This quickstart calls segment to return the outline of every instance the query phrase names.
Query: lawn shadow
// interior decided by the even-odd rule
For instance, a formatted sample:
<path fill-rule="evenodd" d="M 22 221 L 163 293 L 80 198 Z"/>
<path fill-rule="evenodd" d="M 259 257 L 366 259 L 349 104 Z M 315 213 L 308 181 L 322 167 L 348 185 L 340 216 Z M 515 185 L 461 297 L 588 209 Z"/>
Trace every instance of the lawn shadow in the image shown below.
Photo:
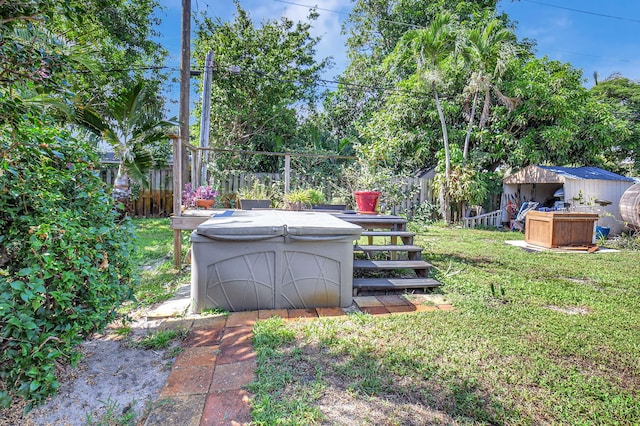
<path fill-rule="evenodd" d="M 338 343 L 335 335 L 325 342 L 303 343 L 299 340 L 283 346 L 279 352 L 282 357 L 277 362 L 277 375 L 288 377 L 288 382 L 277 392 L 278 404 L 294 407 L 300 405 L 300 395 L 317 395 L 304 401 L 309 406 L 320 410 L 324 417 L 323 424 L 357 425 L 362 424 L 384 424 L 423 425 L 466 423 L 503 424 L 511 419 L 520 419 L 519 414 L 493 396 L 489 387 L 462 374 L 444 373 L 437 363 L 430 363 L 419 359 L 405 351 L 397 353 L 369 344 L 351 346 L 348 350 L 336 349 L 345 342 Z M 264 369 L 257 374 L 269 374 Z M 313 391 L 320 388 L 321 392 Z"/>

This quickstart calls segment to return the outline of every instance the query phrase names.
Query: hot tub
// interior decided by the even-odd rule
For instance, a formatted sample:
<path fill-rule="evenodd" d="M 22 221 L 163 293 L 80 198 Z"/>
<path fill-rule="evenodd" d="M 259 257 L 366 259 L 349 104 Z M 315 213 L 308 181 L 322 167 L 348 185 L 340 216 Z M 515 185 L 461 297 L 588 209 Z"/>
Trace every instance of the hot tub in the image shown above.
<path fill-rule="evenodd" d="M 192 312 L 198 313 L 205 309 L 220 308 L 231 311 L 266 309 L 329 307 L 349 307 L 352 301 L 353 241 L 359 238 L 362 230 L 359 226 L 351 224 L 325 213 L 270 210 L 233 211 L 229 210 L 217 214 L 199 226 L 191 235 L 192 251 L 191 291 L 192 297 Z"/>

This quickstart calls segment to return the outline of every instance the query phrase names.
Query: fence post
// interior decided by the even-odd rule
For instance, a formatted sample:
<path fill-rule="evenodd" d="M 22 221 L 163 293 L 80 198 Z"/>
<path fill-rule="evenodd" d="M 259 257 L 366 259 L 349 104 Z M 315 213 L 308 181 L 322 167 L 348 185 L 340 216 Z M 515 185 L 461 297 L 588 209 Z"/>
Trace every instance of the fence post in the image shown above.
<path fill-rule="evenodd" d="M 289 154 L 285 154 L 285 184 L 284 191 L 287 195 L 290 191 L 290 183 L 291 155 Z"/>

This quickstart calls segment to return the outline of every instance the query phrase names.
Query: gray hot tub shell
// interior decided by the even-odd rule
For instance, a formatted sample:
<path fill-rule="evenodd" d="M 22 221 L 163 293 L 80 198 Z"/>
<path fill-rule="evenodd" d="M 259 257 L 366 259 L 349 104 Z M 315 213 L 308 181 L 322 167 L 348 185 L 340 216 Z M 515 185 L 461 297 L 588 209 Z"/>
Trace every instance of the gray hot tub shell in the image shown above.
<path fill-rule="evenodd" d="M 231 311 L 263 309 L 301 308 L 340 306 L 347 307 L 352 303 L 353 243 L 361 234 L 361 228 L 325 213 L 280 211 L 276 210 L 240 211 L 234 210 L 215 215 L 197 228 L 191 235 L 192 251 L 192 274 L 191 279 L 192 311 L 198 313 L 204 309 L 219 308 Z"/>

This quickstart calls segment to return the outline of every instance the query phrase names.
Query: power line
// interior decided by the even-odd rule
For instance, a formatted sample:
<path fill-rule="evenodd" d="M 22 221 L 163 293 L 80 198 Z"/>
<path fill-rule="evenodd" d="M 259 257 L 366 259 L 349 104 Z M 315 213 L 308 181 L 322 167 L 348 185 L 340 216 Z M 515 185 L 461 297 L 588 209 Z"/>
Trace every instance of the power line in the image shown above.
<path fill-rule="evenodd" d="M 347 12 L 343 12 L 331 9 L 328 9 L 315 6 L 301 4 L 283 0 L 272 0 L 275 2 L 287 4 L 296 6 L 305 7 L 312 9 L 330 12 L 338 14 L 346 15 L 350 14 Z"/>
<path fill-rule="evenodd" d="M 394 86 L 378 86 L 361 84 L 335 80 L 321 79 L 317 79 L 315 84 L 322 87 L 337 88 L 340 86 L 351 88 L 365 92 L 383 92 L 405 94 L 417 96 L 423 96 L 427 95 L 426 93 L 405 89 L 398 88 Z M 301 78 L 297 79 L 284 79 L 280 77 L 272 76 L 260 70 L 245 69 L 244 72 L 253 74 L 261 78 L 286 83 L 294 83 L 313 82 L 313 80 Z M 222 72 L 217 68 L 216 73 Z"/>
<path fill-rule="evenodd" d="M 288 1 L 282 0 L 274 0 L 272 1 L 277 2 L 296 6 L 319 10 L 339 14 L 346 15 L 350 14 L 347 12 L 343 12 L 331 9 L 322 8 L 315 6 L 307 5 Z M 387 23 L 397 24 L 399 25 L 406 26 L 414 28 L 426 28 L 426 27 L 414 24 L 398 21 L 383 19 L 378 20 Z"/>
<path fill-rule="evenodd" d="M 534 4 L 550 7 L 581 13 L 613 19 L 633 22 L 640 23 L 640 20 L 623 17 L 594 12 L 578 9 L 567 7 L 551 4 L 546 3 L 534 0 L 522 0 L 522 1 Z"/>

